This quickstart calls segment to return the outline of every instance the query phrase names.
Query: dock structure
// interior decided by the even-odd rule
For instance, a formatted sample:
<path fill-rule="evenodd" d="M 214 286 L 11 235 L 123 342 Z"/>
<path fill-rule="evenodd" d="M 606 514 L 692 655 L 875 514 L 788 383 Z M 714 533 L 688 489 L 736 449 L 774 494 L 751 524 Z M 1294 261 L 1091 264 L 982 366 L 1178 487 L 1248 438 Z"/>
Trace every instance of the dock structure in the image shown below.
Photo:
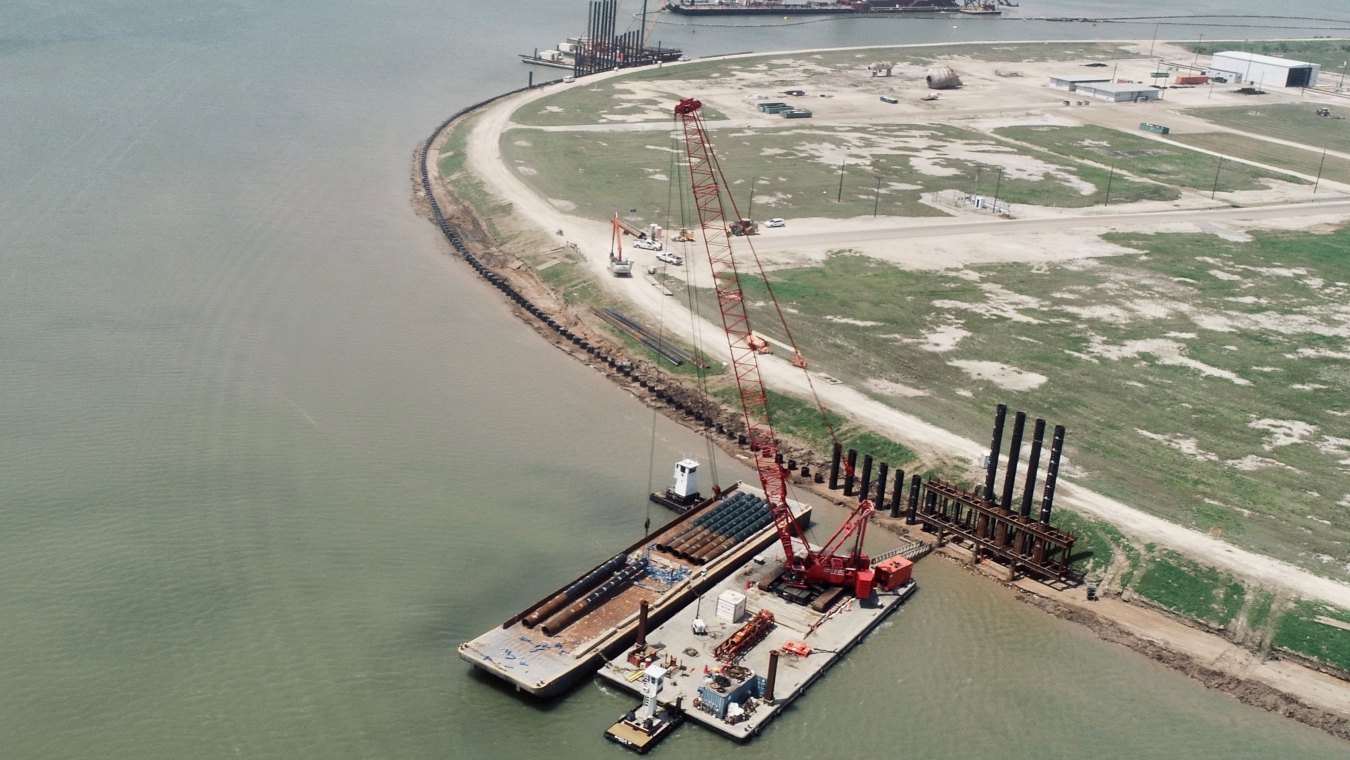
<path fill-rule="evenodd" d="M 782 547 L 776 544 L 677 611 L 668 621 L 646 633 L 645 644 L 630 646 L 600 669 L 598 676 L 626 691 L 642 694 L 642 675 L 654 662 L 667 670 L 659 698 L 668 710 L 681 710 L 686 717 L 740 743 L 755 737 L 917 589 L 912 580 L 891 591 L 879 591 L 865 601 L 844 595 L 831 607 L 818 611 L 811 606 L 790 602 L 773 592 L 760 590 L 760 581 L 776 572 L 783 561 Z M 740 638 L 750 643 L 745 646 L 727 646 Z"/>
<path fill-rule="evenodd" d="M 660 623 L 776 542 L 778 537 L 765 507 L 762 527 L 751 529 L 756 502 L 763 504 L 762 491 L 739 483 L 713 499 L 706 500 L 502 623 L 458 647 L 459 658 L 533 696 L 557 696 L 596 670 L 606 657 L 612 657 L 641 637 L 643 619 L 652 626 Z M 804 526 L 810 523 L 811 507 L 792 502 L 793 516 Z"/>

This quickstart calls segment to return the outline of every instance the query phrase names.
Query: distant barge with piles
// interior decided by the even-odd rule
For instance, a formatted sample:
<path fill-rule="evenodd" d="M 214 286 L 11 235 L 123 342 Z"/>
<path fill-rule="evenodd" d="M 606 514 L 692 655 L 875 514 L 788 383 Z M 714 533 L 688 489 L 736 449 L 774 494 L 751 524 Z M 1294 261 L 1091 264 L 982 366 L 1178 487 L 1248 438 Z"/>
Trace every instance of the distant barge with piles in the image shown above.
<path fill-rule="evenodd" d="M 851 14 L 874 15 L 915 14 L 953 12 L 975 13 L 979 15 L 999 15 L 998 5 L 1014 5 L 1009 2 L 992 2 L 969 0 L 962 2 L 958 0 L 809 0 L 805 2 L 784 2 L 780 0 L 715 0 L 711 2 L 694 2 L 690 0 L 667 3 L 666 10 L 674 14 L 689 16 L 787 16 L 810 15 L 844 15 Z"/>

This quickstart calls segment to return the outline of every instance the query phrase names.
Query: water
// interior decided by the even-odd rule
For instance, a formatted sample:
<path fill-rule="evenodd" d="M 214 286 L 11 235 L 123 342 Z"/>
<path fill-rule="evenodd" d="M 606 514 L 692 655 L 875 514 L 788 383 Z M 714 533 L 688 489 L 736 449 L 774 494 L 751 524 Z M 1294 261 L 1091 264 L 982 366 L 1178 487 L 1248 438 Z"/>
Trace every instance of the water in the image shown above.
<path fill-rule="evenodd" d="M 567 700 L 538 706 L 468 672 L 453 648 L 641 532 L 643 492 L 665 482 L 670 461 L 703 446 L 542 341 L 441 249 L 432 228 L 409 211 L 408 160 L 428 129 L 458 107 L 525 82 L 516 54 L 581 31 L 581 3 L 300 0 L 283 5 L 255 0 L 11 0 L 0 8 L 0 566 L 0 756 L 18 758 L 619 757 L 597 734 L 630 700 L 588 684 Z M 925 562 L 922 594 L 743 756 L 875 756 L 894 747 L 935 757 L 996 751 L 1002 756 L 1124 755 L 1341 757 L 1345 744 L 1235 703 L 1000 595 L 953 567 Z M 660 27 L 667 41 L 692 53 L 971 37 L 1095 37 L 1100 26 L 936 20 L 881 24 L 846 21 L 771 29 L 746 46 L 744 29 Z M 662 751 L 728 751 L 723 742 L 691 726 Z M 1305 2 L 1290 9 L 1328 14 L 1332 4 Z"/>

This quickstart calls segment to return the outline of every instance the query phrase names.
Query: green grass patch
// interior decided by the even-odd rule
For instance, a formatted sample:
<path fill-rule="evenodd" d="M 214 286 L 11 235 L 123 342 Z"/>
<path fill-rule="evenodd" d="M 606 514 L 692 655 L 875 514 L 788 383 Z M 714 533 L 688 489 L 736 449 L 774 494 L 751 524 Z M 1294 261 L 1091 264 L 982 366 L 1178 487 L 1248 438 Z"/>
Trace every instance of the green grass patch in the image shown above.
<path fill-rule="evenodd" d="M 1230 576 L 1214 569 L 1190 562 L 1171 552 L 1163 552 L 1153 558 L 1134 586 L 1135 592 L 1161 606 L 1178 613 L 1220 626 L 1226 626 L 1235 618 L 1245 599 L 1245 588 Z"/>
<path fill-rule="evenodd" d="M 1258 135 L 1294 142 L 1314 149 L 1318 155 L 1324 149 L 1334 152 L 1350 152 L 1350 130 L 1346 120 L 1317 116 L 1316 111 L 1318 106 L 1312 103 L 1285 103 L 1281 104 L 1255 104 L 1248 106 L 1186 109 L 1184 113 L 1223 126 Z M 1332 107 L 1333 116 L 1350 116 L 1350 101 L 1344 107 Z M 1177 140 L 1183 136 L 1171 135 Z"/>
<path fill-rule="evenodd" d="M 912 450 L 881 435 L 868 431 L 851 436 L 843 444 L 845 449 L 853 449 L 859 452 L 859 472 L 861 472 L 861 462 L 863 457 L 869 454 L 873 456 L 874 462 L 878 464 L 884 462 L 891 465 L 892 469 L 903 466 L 916 460 L 916 456 Z"/>
<path fill-rule="evenodd" d="M 635 123 L 668 122 L 675 128 L 673 108 L 683 97 L 673 89 L 635 99 L 623 84 L 637 77 L 619 77 L 583 86 L 578 85 L 540 98 L 518 109 L 512 115 L 512 120 L 521 125 L 543 127 L 603 124 L 621 125 Z M 704 119 L 710 121 L 725 119 L 725 115 L 711 107 L 705 106 L 702 113 Z"/>
<path fill-rule="evenodd" d="M 1261 631 L 1269 620 L 1276 594 L 1270 591 L 1256 590 L 1249 594 L 1249 604 L 1246 617 L 1248 629 L 1252 631 Z"/>
<path fill-rule="evenodd" d="M 1164 184 L 1196 189 L 1225 191 L 1253 190 L 1265 187 L 1261 180 L 1272 178 L 1304 185 L 1305 181 L 1292 176 L 1232 162 L 1221 163 L 1218 157 L 1136 135 L 1102 127 L 1019 126 L 996 129 L 996 134 L 1040 147 L 1064 157 L 1106 165 L 1114 164 L 1118 173 L 1153 180 Z"/>
<path fill-rule="evenodd" d="M 1071 568 L 1087 576 L 1104 572 L 1119 552 L 1132 547 L 1120 531 L 1108 524 L 1065 509 L 1059 509 L 1052 513 L 1051 524 L 1055 527 L 1073 534 L 1077 537 L 1070 559 Z"/>
<path fill-rule="evenodd" d="M 1276 645 L 1331 665 L 1343 671 L 1350 672 L 1350 630 L 1319 622 L 1319 618 L 1350 624 L 1350 612 L 1323 604 L 1301 600 L 1279 618 L 1272 641 Z"/>
<path fill-rule="evenodd" d="M 1350 161 L 1334 156 L 1323 156 L 1320 151 L 1308 150 L 1235 134 L 1214 132 L 1208 133 L 1174 134 L 1170 136 L 1172 140 L 1190 146 L 1216 152 L 1228 156 L 1237 156 L 1250 161 L 1313 177 L 1320 175 L 1322 179 L 1340 182 L 1350 182 Z"/>

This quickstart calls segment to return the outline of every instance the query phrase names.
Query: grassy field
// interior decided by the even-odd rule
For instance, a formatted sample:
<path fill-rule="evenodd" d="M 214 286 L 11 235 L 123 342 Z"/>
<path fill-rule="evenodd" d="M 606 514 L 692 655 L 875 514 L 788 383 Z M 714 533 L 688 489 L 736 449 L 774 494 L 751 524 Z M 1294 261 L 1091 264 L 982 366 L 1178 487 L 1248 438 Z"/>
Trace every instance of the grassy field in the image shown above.
<path fill-rule="evenodd" d="M 1315 105 L 1308 103 L 1293 104 L 1275 104 L 1232 107 L 1187 109 L 1184 113 L 1229 128 L 1315 147 L 1319 155 L 1322 148 L 1335 152 L 1350 152 L 1350 124 L 1347 120 L 1317 116 Z M 1350 117 L 1350 100 L 1343 108 L 1332 107 L 1333 115 Z"/>
<path fill-rule="evenodd" d="M 770 391 L 768 395 L 769 406 L 772 411 L 772 424 L 776 433 L 792 437 L 804 443 L 817 452 L 827 453 L 832 450 L 833 441 L 830 431 L 814 404 Z M 918 460 L 913 452 L 902 445 L 866 430 L 835 413 L 827 411 L 828 420 L 845 451 L 851 448 L 858 451 L 859 475 L 863 454 L 872 454 L 876 463 L 885 462 L 893 467 L 904 467 Z M 712 394 L 735 409 L 740 403 L 736 388 L 728 383 L 722 383 Z"/>
<path fill-rule="evenodd" d="M 593 124 L 621 124 L 647 122 L 673 122 L 673 107 L 683 96 L 673 89 L 638 98 L 634 97 L 625 84 L 636 77 L 623 77 L 610 79 L 584 86 L 577 86 L 548 95 L 514 112 L 511 118 L 518 124 L 537 127 L 570 126 Z M 705 119 L 712 122 L 726 117 L 714 108 L 706 107 L 703 113 Z"/>
<path fill-rule="evenodd" d="M 1079 208 L 1103 202 L 1109 170 L 1064 160 L 1048 152 L 1012 146 L 975 131 L 950 126 L 877 125 L 864 132 L 802 125 L 745 132 L 719 132 L 716 137 L 731 194 L 743 215 L 752 210 L 758 216 L 846 218 L 871 215 L 942 216 L 944 212 L 921 201 L 922 194 L 941 192 L 979 192 L 1008 202 Z M 514 129 L 502 134 L 503 155 L 540 194 L 575 204 L 577 214 L 604 219 L 616 210 L 636 209 L 642 223 L 657 222 L 669 227 L 689 226 L 693 208 L 679 206 L 687 192 L 678 159 L 681 147 L 667 131 L 572 132 Z M 1118 172 L 1110 184 L 1112 201 L 1175 198 L 1176 191 L 1160 184 L 1130 180 Z M 999 172 L 1005 161 L 1019 170 Z M 749 200 L 753 182 L 755 201 Z"/>
<path fill-rule="evenodd" d="M 1141 595 L 1174 612 L 1217 626 L 1226 627 L 1233 621 L 1246 599 L 1246 591 L 1243 585 L 1227 575 L 1189 561 L 1172 552 L 1163 552 L 1153 557 L 1135 583 L 1134 590 Z"/>
<path fill-rule="evenodd" d="M 1140 136 L 1100 127 L 1023 126 L 997 129 L 996 134 L 1018 141 L 1031 144 L 1068 158 L 1104 165 L 1115 164 L 1118 172 L 1176 186 L 1200 190 L 1216 189 L 1223 192 L 1264 188 L 1263 179 L 1275 179 L 1305 185 L 1305 180 L 1230 161 L 1222 163 L 1214 156 Z"/>
<path fill-rule="evenodd" d="M 1317 178 L 1320 171 L 1321 179 L 1342 182 L 1350 182 L 1350 161 L 1333 156 L 1323 157 L 1321 153 L 1279 144 L 1235 134 L 1215 132 L 1207 133 L 1173 134 L 1169 137 L 1176 142 L 1230 156 L 1238 156 L 1244 159 Z M 1321 187 L 1322 192 L 1326 192 L 1326 187 Z M 1312 193 L 1313 187 L 1307 190 Z"/>
<path fill-rule="evenodd" d="M 900 398 L 873 391 L 885 402 L 977 439 L 985 437 L 996 400 L 1069 427 L 1069 469 L 1093 487 L 1164 517 L 1338 577 L 1350 577 L 1350 526 L 1341 516 L 1346 493 L 1343 461 L 1350 452 L 1350 376 L 1344 360 L 1350 256 L 1350 229 L 1331 234 L 1260 234 L 1250 243 L 1229 242 L 1205 235 L 1114 235 L 1112 240 L 1148 253 L 1029 270 L 1017 265 L 974 267 L 963 273 L 905 271 L 859 255 L 836 253 L 821 267 L 777 271 L 774 292 L 794 314 L 794 334 L 816 366 L 862 389 L 875 388 L 878 381 L 902 384 L 930 394 L 921 398 Z M 963 370 L 962 362 L 988 362 L 1005 369 L 1004 386 Z M 955 347 L 945 351 L 928 338 L 945 330 L 964 334 Z M 745 278 L 748 301 L 761 304 L 767 296 L 758 280 Z M 769 314 L 751 310 L 756 325 L 773 324 Z M 858 320 L 842 328 L 837 316 Z"/>
<path fill-rule="evenodd" d="M 1300 601 L 1278 619 L 1272 643 L 1334 666 L 1350 673 L 1350 630 L 1320 622 L 1318 618 L 1333 620 L 1350 625 L 1350 612 L 1314 602 Z"/>

